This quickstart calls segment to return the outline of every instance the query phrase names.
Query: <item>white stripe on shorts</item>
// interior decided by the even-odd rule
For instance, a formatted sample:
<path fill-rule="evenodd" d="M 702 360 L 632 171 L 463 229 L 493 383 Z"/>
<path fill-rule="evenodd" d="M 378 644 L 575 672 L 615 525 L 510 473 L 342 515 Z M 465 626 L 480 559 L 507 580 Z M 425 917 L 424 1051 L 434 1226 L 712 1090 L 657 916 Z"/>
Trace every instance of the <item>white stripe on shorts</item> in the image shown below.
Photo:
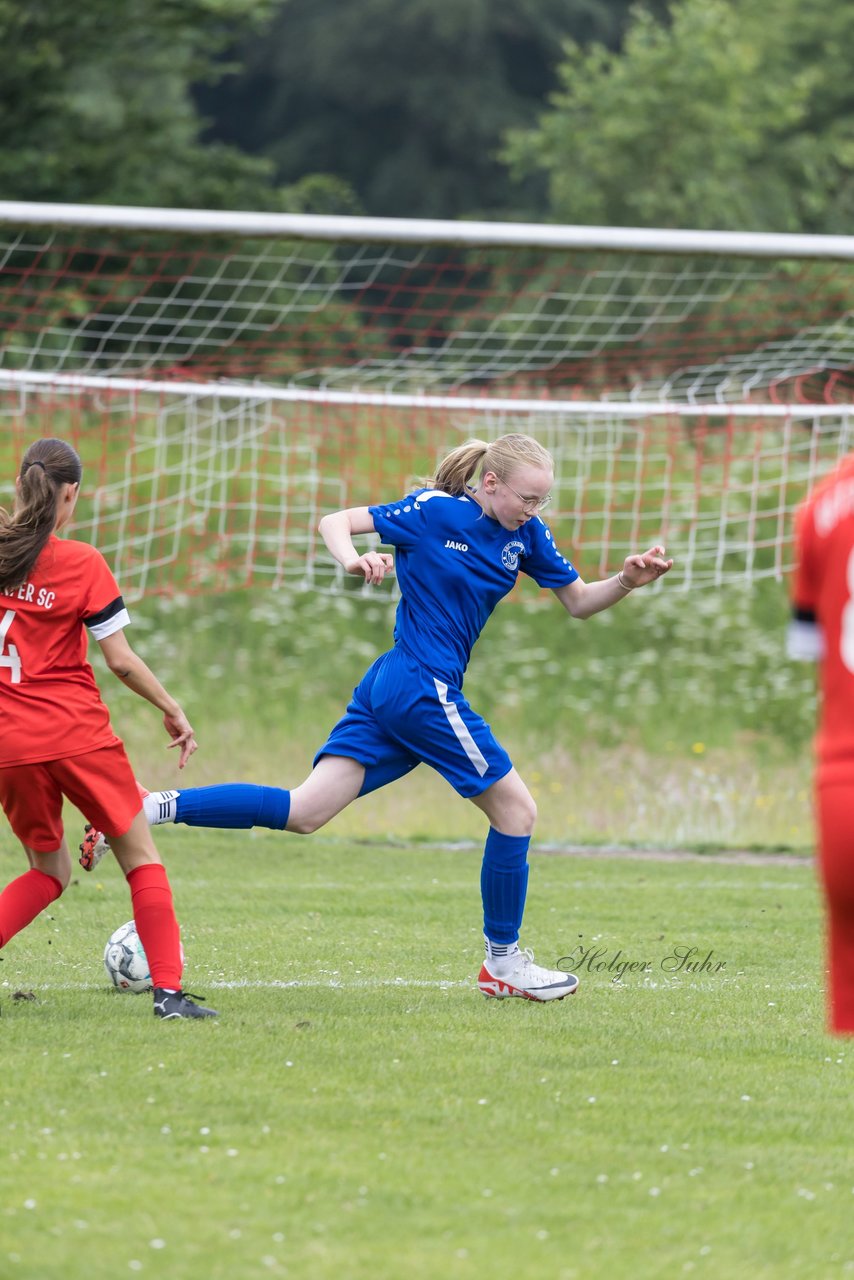
<path fill-rule="evenodd" d="M 479 749 L 461 716 L 457 705 L 447 699 L 448 686 L 434 677 L 434 682 L 439 698 L 451 727 L 467 756 L 481 778 L 488 770 L 489 766 L 487 761 Z"/>

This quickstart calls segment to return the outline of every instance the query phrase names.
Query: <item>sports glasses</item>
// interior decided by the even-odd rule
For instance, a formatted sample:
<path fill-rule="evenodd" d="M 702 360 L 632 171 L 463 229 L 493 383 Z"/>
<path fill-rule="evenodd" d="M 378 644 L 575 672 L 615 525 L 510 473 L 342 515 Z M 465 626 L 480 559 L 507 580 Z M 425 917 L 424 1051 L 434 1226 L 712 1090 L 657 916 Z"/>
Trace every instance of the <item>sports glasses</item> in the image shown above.
<path fill-rule="evenodd" d="M 534 513 L 544 510 L 550 503 L 552 499 L 552 494 L 548 494 L 542 498 L 538 498 L 526 497 L 520 493 L 511 485 L 507 481 L 502 479 L 501 483 L 505 485 L 519 500 L 522 505 L 524 510 Z"/>

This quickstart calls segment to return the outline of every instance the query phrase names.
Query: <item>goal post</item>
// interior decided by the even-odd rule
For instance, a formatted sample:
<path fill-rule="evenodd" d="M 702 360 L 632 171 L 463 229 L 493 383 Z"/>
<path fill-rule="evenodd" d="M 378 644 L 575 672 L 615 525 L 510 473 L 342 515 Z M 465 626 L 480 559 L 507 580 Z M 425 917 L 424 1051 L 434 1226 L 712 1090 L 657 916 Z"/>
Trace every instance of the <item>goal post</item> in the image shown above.
<path fill-rule="evenodd" d="M 316 523 L 325 510 L 392 497 L 431 473 L 439 457 L 462 439 L 519 430 L 536 435 L 556 457 L 555 499 L 548 522 L 586 577 L 609 572 L 639 545 L 663 540 L 678 558 L 677 583 L 715 585 L 785 574 L 791 563 L 792 512 L 815 482 L 854 442 L 854 238 L 240 214 L 0 203 L 0 447 L 7 476 L 31 436 L 61 433 L 77 443 L 87 472 L 76 532 L 99 542 L 128 593 L 206 591 L 238 586 L 342 587 L 342 575 L 318 544 Z"/>

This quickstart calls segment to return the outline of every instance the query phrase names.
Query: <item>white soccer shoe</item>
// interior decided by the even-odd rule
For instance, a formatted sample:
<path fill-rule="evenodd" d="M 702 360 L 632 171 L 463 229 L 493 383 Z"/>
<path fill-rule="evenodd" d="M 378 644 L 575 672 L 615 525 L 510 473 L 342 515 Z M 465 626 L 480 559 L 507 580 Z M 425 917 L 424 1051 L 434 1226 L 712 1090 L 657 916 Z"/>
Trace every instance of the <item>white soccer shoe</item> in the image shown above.
<path fill-rule="evenodd" d="M 530 949 L 517 949 L 501 959 L 487 959 L 482 966 L 478 979 L 478 988 L 485 996 L 499 998 L 518 997 L 541 1002 L 563 998 L 574 993 L 578 986 L 578 977 L 560 970 L 550 970 L 534 963 L 533 954 Z"/>

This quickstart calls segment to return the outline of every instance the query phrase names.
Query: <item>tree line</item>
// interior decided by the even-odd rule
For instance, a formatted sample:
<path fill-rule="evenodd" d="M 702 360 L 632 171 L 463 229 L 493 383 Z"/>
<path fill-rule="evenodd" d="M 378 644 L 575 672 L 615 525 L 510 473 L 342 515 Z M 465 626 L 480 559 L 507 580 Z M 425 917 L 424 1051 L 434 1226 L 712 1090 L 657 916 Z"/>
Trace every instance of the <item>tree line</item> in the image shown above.
<path fill-rule="evenodd" d="M 0 189 L 11 199 L 459 218 L 479 217 L 625 225 L 848 233 L 854 210 L 854 85 L 850 73 L 854 8 L 829 0 L 646 0 L 414 0 L 126 0 L 88 0 L 84 6 L 67 0 L 1 0 Z"/>

